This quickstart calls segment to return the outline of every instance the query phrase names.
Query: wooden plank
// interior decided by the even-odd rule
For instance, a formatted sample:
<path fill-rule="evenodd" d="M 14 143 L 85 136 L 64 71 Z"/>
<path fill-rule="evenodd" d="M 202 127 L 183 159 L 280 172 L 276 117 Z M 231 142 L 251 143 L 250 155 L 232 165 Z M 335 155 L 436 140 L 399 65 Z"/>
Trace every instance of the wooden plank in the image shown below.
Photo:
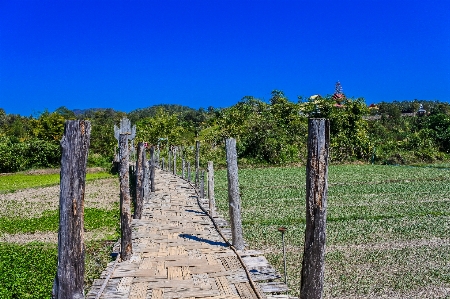
<path fill-rule="evenodd" d="M 263 293 L 277 293 L 286 292 L 289 290 L 287 286 L 282 282 L 269 282 L 267 283 L 259 283 L 260 288 Z"/>

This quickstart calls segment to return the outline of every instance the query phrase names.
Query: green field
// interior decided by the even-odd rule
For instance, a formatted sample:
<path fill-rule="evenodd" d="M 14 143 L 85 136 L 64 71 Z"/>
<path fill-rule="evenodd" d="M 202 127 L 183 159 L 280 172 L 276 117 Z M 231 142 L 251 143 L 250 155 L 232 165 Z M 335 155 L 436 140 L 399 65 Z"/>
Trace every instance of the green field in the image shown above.
<path fill-rule="evenodd" d="M 443 167 L 376 166 L 372 165 L 329 166 L 329 177 L 325 297 L 362 298 L 377 296 L 412 298 L 448 298 L 445 289 L 450 287 L 450 170 Z M 288 280 L 292 295 L 299 295 L 301 267 L 304 237 L 305 219 L 305 168 L 282 168 L 246 169 L 239 171 L 244 237 L 252 249 L 264 250 L 268 259 L 283 274 L 281 236 L 277 229 L 280 225 L 289 228 L 286 235 L 288 268 Z M 216 171 L 216 198 L 221 214 L 228 215 L 226 170 Z"/>
<path fill-rule="evenodd" d="M 34 175 L 18 173 L 0 176 L 0 298 L 50 298 L 53 281 L 56 273 L 57 259 L 57 244 L 55 239 L 59 224 L 58 206 L 59 200 L 59 174 L 46 174 Z M 111 259 L 110 254 L 113 243 L 117 240 L 119 227 L 118 182 L 117 178 L 107 173 L 88 173 L 86 179 L 85 208 L 85 228 L 86 242 L 85 280 L 86 290 L 92 283 L 93 279 L 97 278 Z"/>

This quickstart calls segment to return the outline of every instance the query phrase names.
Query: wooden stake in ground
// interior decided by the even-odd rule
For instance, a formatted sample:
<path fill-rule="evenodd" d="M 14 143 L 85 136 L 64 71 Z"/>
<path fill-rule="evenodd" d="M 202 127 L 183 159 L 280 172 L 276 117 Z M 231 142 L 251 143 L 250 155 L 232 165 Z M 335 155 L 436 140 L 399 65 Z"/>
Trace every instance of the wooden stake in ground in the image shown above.
<path fill-rule="evenodd" d="M 187 181 L 190 182 L 191 180 L 191 172 L 190 163 L 188 160 L 187 165 Z"/>
<path fill-rule="evenodd" d="M 199 158 L 200 152 L 200 141 L 197 140 L 196 143 L 196 149 L 195 166 L 195 184 L 197 188 L 199 185 L 199 171 L 200 165 L 199 167 L 200 161 L 200 156 Z"/>
<path fill-rule="evenodd" d="M 176 175 L 177 175 L 177 171 L 176 166 L 177 166 L 176 162 L 177 154 L 177 147 L 174 147 L 173 150 L 173 174 Z"/>
<path fill-rule="evenodd" d="M 119 142 L 120 172 L 119 171 L 120 179 L 120 189 L 121 229 L 121 259 L 124 261 L 128 260 L 131 256 L 132 252 L 131 231 L 131 202 L 129 186 L 129 167 L 128 136 L 125 134 L 120 134 Z"/>
<path fill-rule="evenodd" d="M 143 205 L 144 195 L 144 172 L 146 161 L 145 156 L 146 154 L 143 142 L 139 142 L 137 148 L 136 172 L 136 195 L 134 215 L 134 219 L 141 219 Z"/>
<path fill-rule="evenodd" d="M 241 218 L 241 205 L 239 188 L 238 175 L 237 157 L 236 146 L 236 140 L 232 138 L 226 139 L 226 155 L 227 167 L 228 189 L 229 211 L 231 225 L 232 237 L 232 245 L 238 250 L 242 250 L 244 247 L 243 234 Z"/>
<path fill-rule="evenodd" d="M 151 192 L 155 192 L 155 169 L 156 167 L 155 158 L 154 151 L 155 153 L 154 146 L 151 146 L 150 151 L 150 182 Z"/>
<path fill-rule="evenodd" d="M 215 204 L 214 185 L 214 172 L 213 163 L 212 161 L 208 161 L 208 166 L 207 170 L 208 174 L 208 190 L 209 208 L 211 217 L 215 217 Z"/>
<path fill-rule="evenodd" d="M 322 298 L 323 291 L 326 230 L 327 198 L 327 192 L 328 186 L 327 182 L 328 170 L 329 142 L 329 121 L 325 119 L 310 119 L 308 125 L 308 157 L 306 175 L 306 224 L 304 250 L 301 277 L 301 284 L 300 299 L 318 299 Z"/>
<path fill-rule="evenodd" d="M 185 161 L 186 160 L 182 159 L 182 179 L 186 178 L 185 177 Z"/>
<path fill-rule="evenodd" d="M 84 201 L 86 168 L 90 138 L 91 127 L 90 122 L 81 120 L 66 121 L 61 145 L 62 151 L 60 179 L 60 220 L 58 236 L 58 258 L 57 271 L 53 287 L 52 294 L 53 298 L 57 299 L 68 298 L 84 298 L 84 277 L 85 269 L 84 262 L 85 258 L 84 235 Z"/>

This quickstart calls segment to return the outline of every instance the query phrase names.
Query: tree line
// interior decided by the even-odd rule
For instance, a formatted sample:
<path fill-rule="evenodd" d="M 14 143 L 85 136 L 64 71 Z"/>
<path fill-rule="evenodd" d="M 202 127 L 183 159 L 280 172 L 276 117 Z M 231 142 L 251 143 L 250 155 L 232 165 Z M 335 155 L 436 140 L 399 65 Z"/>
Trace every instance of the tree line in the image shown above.
<path fill-rule="evenodd" d="M 368 107 L 362 98 L 348 98 L 338 90 L 332 95 L 322 97 L 318 95 L 305 99 L 299 97 L 296 102 L 290 101 L 281 90 L 273 90 L 270 99 L 266 101 L 247 95 L 233 106 L 226 108 L 193 109 L 182 105 L 158 105 L 136 110 L 129 113 L 107 109 L 71 110 L 61 107 L 52 112 L 46 111 L 33 118 L 7 113 L 0 107 L 0 172 L 13 172 L 34 168 L 59 166 L 61 154 L 59 143 L 62 137 L 65 121 L 72 119 L 88 119 L 92 126 L 88 165 L 109 167 L 114 157 L 117 142 L 113 128 L 124 117 L 128 117 L 137 128 L 136 141 L 159 145 L 163 156 L 170 145 L 183 146 L 186 157 L 193 156 L 194 140 L 201 140 L 201 156 L 205 163 L 210 160 L 219 166 L 224 164 L 224 140 L 229 137 L 236 138 L 239 163 L 243 166 L 256 166 L 305 164 L 308 117 L 324 117 L 330 119 L 331 145 L 330 153 L 331 163 L 350 163 L 354 162 L 392 164 L 430 163 L 449 160 L 450 138 L 450 104 L 437 101 L 405 101 L 383 102 Z M 426 111 L 422 117 L 416 114 L 421 104 Z"/>

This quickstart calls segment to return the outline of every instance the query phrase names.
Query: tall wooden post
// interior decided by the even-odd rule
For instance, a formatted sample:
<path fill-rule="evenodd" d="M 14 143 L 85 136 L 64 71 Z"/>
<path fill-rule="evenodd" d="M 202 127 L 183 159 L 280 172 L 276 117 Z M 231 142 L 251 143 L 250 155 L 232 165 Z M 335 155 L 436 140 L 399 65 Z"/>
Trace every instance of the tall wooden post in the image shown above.
<path fill-rule="evenodd" d="M 188 160 L 187 165 L 187 181 L 190 182 L 191 182 L 191 170 L 190 163 Z"/>
<path fill-rule="evenodd" d="M 186 178 L 185 177 L 185 161 L 186 160 L 182 159 L 182 179 Z"/>
<path fill-rule="evenodd" d="M 176 163 L 177 151 L 176 147 L 174 147 L 173 152 L 173 174 L 176 175 L 177 175 L 177 171 L 176 167 L 177 165 Z"/>
<path fill-rule="evenodd" d="M 156 166 L 155 159 L 154 151 L 155 153 L 154 146 L 151 146 L 150 151 L 150 155 L 151 159 L 150 160 L 150 182 L 151 192 L 155 192 L 155 170 Z"/>
<path fill-rule="evenodd" d="M 238 175 L 237 157 L 236 146 L 236 140 L 232 138 L 226 139 L 226 155 L 227 167 L 228 189 L 229 211 L 231 225 L 232 237 L 232 243 L 235 248 L 239 250 L 243 249 L 244 247 L 243 235 L 241 217 L 241 205 L 239 188 Z"/>
<path fill-rule="evenodd" d="M 165 160 L 164 158 L 161 158 L 161 169 L 164 170 L 165 170 L 165 164 L 164 166 L 165 162 L 164 164 Z"/>
<path fill-rule="evenodd" d="M 200 174 L 200 196 L 201 198 L 205 198 L 204 183 L 204 171 L 201 171 Z"/>
<path fill-rule="evenodd" d="M 214 184 L 214 172 L 213 163 L 212 161 L 208 161 L 208 166 L 207 170 L 208 174 L 208 190 L 209 208 L 211 217 L 215 217 L 215 209 L 216 211 L 215 204 Z"/>
<path fill-rule="evenodd" d="M 171 172 L 172 164 L 171 166 L 172 160 L 172 151 L 169 151 L 168 156 L 168 161 L 167 166 L 168 172 Z"/>
<path fill-rule="evenodd" d="M 136 197 L 135 202 L 134 219 L 141 219 L 143 205 L 144 195 L 144 173 L 146 161 L 145 156 L 146 154 L 143 142 L 139 142 L 137 147 L 137 151 L 136 170 L 135 169 L 136 177 Z"/>
<path fill-rule="evenodd" d="M 304 250 L 303 260 L 302 265 L 300 299 L 321 299 L 323 294 L 324 266 L 326 231 L 327 197 L 328 182 L 327 184 L 328 168 L 329 144 L 330 137 L 329 134 L 329 121 L 325 119 L 310 119 L 308 125 L 308 157 L 306 173 L 306 224 Z"/>
<path fill-rule="evenodd" d="M 200 141 L 197 140 L 196 142 L 196 146 L 195 169 L 195 184 L 198 188 L 199 184 L 199 176 L 200 152 Z"/>
<path fill-rule="evenodd" d="M 54 282 L 52 293 L 53 298 L 57 299 L 68 298 L 84 298 L 84 278 L 85 268 L 84 263 L 85 257 L 84 234 L 84 201 L 86 168 L 90 138 L 91 127 L 90 122 L 81 120 L 65 121 L 64 133 L 61 143 L 62 153 L 60 179 L 60 220 L 58 236 L 58 257 L 57 270 Z"/>
<path fill-rule="evenodd" d="M 128 140 L 128 136 L 125 134 L 120 134 L 119 141 L 120 174 L 120 200 L 121 218 L 120 216 L 121 224 L 121 259 L 124 261 L 128 260 L 131 256 L 132 252 L 131 231 L 131 202 L 129 186 L 129 166 L 128 168 L 129 161 Z"/>

